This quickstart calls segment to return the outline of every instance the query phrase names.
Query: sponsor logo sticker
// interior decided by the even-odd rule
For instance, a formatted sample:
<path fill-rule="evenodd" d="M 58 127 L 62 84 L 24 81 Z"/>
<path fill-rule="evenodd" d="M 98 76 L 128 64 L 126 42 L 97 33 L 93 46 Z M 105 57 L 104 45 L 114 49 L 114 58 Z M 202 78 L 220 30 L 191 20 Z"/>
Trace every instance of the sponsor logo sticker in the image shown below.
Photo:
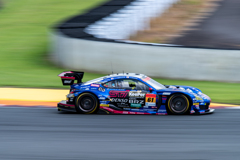
<path fill-rule="evenodd" d="M 156 104 L 157 103 L 152 103 L 146 102 L 146 106 L 155 106 Z"/>
<path fill-rule="evenodd" d="M 134 107 L 141 107 L 141 104 L 132 104 L 129 106 Z"/>
<path fill-rule="evenodd" d="M 97 89 L 100 91 L 105 92 L 105 89 L 101 87 Z"/>
<path fill-rule="evenodd" d="M 170 95 L 172 93 L 168 92 L 163 92 L 162 96 L 163 95 Z"/>
<path fill-rule="evenodd" d="M 110 91 L 109 93 L 110 97 L 116 98 L 114 97 L 123 98 L 127 97 L 128 93 L 128 91 Z"/>
<path fill-rule="evenodd" d="M 73 80 L 64 80 L 64 83 L 70 84 L 72 81 Z"/>
<path fill-rule="evenodd" d="M 109 104 L 100 104 L 100 106 L 105 107 L 109 107 Z"/>
<path fill-rule="evenodd" d="M 99 87 L 101 85 L 97 84 L 91 84 L 92 87 Z"/>
<path fill-rule="evenodd" d="M 146 101 L 146 106 L 156 106 L 156 94 L 146 94 L 145 103 Z"/>
<path fill-rule="evenodd" d="M 129 97 L 142 98 L 144 98 L 145 94 L 146 93 L 138 92 L 132 92 L 130 91 L 129 93 Z"/>
<path fill-rule="evenodd" d="M 126 103 L 128 102 L 128 99 L 123 99 L 117 98 L 113 98 L 112 97 L 111 102 L 115 102 Z"/>

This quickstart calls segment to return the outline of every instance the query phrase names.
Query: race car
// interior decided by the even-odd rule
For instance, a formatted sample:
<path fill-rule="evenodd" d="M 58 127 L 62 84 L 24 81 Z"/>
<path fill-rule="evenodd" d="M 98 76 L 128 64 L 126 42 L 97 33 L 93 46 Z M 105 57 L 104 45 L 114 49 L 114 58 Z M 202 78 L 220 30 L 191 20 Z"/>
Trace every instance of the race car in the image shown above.
<path fill-rule="evenodd" d="M 85 72 L 67 71 L 58 75 L 62 80 L 63 85 L 70 85 L 70 92 L 67 96 L 67 100 L 61 101 L 58 105 L 58 111 L 73 111 L 78 113 L 87 114 L 103 113 L 108 114 L 132 114 L 163 115 L 172 114 L 176 115 L 195 114 L 202 114 L 213 113 L 214 109 L 209 108 L 211 100 L 209 97 L 196 88 L 188 86 L 166 85 L 162 85 L 153 79 L 143 74 L 129 73 L 121 73 L 113 74 L 102 77 L 85 82 L 81 82 Z"/>

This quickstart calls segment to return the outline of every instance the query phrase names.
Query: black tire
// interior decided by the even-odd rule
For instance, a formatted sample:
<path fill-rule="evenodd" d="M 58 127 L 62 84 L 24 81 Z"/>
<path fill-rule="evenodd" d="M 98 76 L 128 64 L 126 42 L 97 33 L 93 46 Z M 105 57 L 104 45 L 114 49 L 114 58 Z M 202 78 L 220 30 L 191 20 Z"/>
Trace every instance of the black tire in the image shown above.
<path fill-rule="evenodd" d="M 76 98 L 75 105 L 76 110 L 78 113 L 91 114 L 97 113 L 99 108 L 99 103 L 97 99 L 93 94 L 89 93 L 84 93 L 80 95 Z"/>
<path fill-rule="evenodd" d="M 170 114 L 181 115 L 185 114 L 189 114 L 190 108 L 190 102 L 186 95 L 180 94 L 176 94 L 174 95 L 173 95 L 169 98 L 168 103 L 168 111 Z"/>

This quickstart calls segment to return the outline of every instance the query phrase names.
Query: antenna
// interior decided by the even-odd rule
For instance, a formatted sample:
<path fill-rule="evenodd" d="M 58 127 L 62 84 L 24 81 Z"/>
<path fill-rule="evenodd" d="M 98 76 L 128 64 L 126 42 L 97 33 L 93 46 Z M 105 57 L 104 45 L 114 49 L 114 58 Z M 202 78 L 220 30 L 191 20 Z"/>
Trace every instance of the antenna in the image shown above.
<path fill-rule="evenodd" d="M 111 63 L 112 73 L 113 75 L 113 71 L 112 62 Z"/>

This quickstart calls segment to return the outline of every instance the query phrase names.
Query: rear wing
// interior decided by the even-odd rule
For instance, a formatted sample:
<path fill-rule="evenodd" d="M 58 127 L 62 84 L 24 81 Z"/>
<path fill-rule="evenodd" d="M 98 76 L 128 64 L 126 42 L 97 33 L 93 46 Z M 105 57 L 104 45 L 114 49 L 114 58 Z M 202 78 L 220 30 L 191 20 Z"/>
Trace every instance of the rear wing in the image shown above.
<path fill-rule="evenodd" d="M 66 71 L 68 72 L 62 72 L 62 73 L 58 75 L 62 80 L 62 84 L 65 85 L 70 85 L 74 84 L 74 80 L 77 80 L 77 83 L 82 83 L 82 79 L 84 74 L 84 72 L 70 71 Z"/>

